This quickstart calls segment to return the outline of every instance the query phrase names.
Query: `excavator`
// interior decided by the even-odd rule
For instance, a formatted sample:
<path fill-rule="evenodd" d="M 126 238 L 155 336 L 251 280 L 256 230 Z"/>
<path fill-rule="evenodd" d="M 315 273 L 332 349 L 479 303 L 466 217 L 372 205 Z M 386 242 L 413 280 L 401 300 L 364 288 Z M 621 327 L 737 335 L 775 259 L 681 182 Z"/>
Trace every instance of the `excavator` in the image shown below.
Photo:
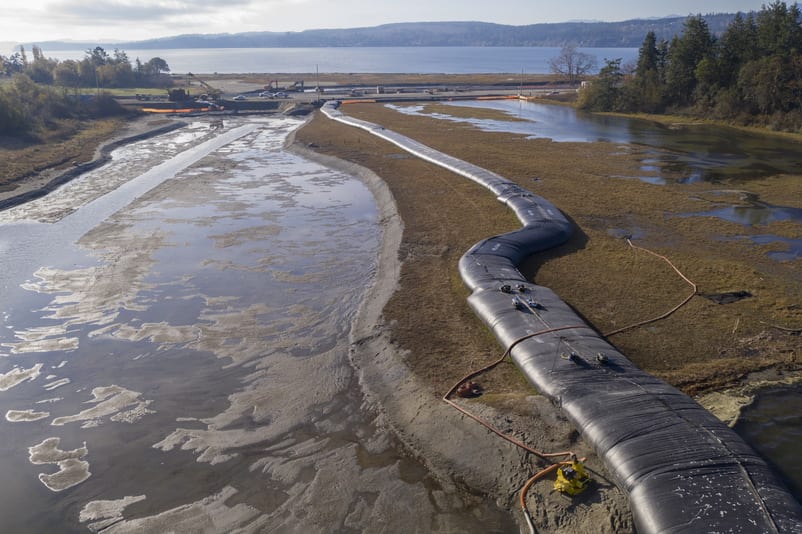
<path fill-rule="evenodd" d="M 206 90 L 206 95 L 208 96 L 204 100 L 216 101 L 220 99 L 222 95 L 222 91 L 218 89 L 213 87 L 203 80 L 192 73 L 188 71 L 187 78 L 193 78 L 199 82 Z"/>

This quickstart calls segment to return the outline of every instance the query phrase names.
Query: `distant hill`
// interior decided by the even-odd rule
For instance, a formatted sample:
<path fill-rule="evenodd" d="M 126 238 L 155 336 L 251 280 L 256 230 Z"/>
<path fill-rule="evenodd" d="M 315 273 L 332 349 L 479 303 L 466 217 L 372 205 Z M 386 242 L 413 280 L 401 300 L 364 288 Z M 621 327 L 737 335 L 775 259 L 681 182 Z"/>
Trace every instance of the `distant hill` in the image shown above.
<path fill-rule="evenodd" d="M 347 47 L 466 46 L 547 46 L 558 47 L 570 43 L 582 47 L 639 47 L 648 31 L 654 31 L 658 38 L 670 39 L 681 31 L 686 17 L 670 17 L 659 19 L 637 19 L 619 22 L 575 22 L 540 24 L 517 26 L 478 22 L 426 22 L 389 24 L 372 27 L 344 29 L 321 29 L 296 32 L 253 32 L 229 34 L 190 34 L 140 41 L 109 43 L 43 42 L 35 43 L 45 51 L 92 48 L 99 45 L 105 48 L 136 49 L 217 48 Z M 713 34 L 721 35 L 735 14 L 712 14 L 704 16 Z"/>

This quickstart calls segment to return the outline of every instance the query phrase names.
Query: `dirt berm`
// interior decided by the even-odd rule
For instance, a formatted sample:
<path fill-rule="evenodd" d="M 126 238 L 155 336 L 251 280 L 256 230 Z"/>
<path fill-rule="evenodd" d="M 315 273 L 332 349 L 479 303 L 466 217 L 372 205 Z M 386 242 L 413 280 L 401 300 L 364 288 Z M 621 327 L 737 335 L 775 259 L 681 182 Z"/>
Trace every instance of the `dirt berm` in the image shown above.
<path fill-rule="evenodd" d="M 448 265 L 448 258 L 466 251 L 468 244 L 450 251 L 449 243 L 441 241 L 439 250 L 421 249 L 416 234 L 424 219 L 404 219 L 404 200 L 399 201 L 391 181 L 365 167 L 340 158 L 322 148 L 323 136 L 335 135 L 338 142 L 351 141 L 370 154 L 382 149 L 369 137 L 347 129 L 341 130 L 319 117 L 299 131 L 292 150 L 328 166 L 359 176 L 370 188 L 377 200 L 383 237 L 376 277 L 352 331 L 352 359 L 369 399 L 385 416 L 384 421 L 400 438 L 411 452 L 427 464 L 447 484 L 453 483 L 480 499 L 493 498 L 500 507 L 515 511 L 517 521 L 524 523 L 517 504 L 518 492 L 530 475 L 547 465 L 496 436 L 442 402 L 441 397 L 452 383 L 469 371 L 499 357 L 499 350 L 484 327 L 467 310 L 455 263 Z M 539 532 L 626 532 L 633 531 L 626 498 L 608 479 L 603 467 L 556 408 L 525 385 L 511 363 L 478 379 L 488 390 L 481 400 L 465 402 L 465 406 L 504 432 L 544 452 L 571 450 L 587 458 L 587 465 L 593 473 L 593 488 L 572 499 L 552 491 L 553 478 L 538 483 L 528 492 L 528 506 Z M 415 327 L 388 318 L 384 306 L 418 284 L 408 271 L 410 264 L 421 261 L 437 264 L 430 276 L 440 277 L 439 288 L 417 303 L 404 304 L 441 328 L 439 349 L 416 357 L 425 359 L 438 383 L 419 375 L 409 364 L 413 352 L 398 341 L 399 329 Z M 422 165 L 428 177 L 455 182 L 451 191 L 456 206 L 474 192 L 444 171 L 412 159 L 393 158 L 415 166 Z M 460 228 L 450 228 L 445 220 L 437 231 L 458 233 Z M 421 336 L 429 336 L 430 328 L 422 328 Z M 484 207 L 474 206 L 478 218 Z M 495 383 L 513 387 L 494 388 Z"/>

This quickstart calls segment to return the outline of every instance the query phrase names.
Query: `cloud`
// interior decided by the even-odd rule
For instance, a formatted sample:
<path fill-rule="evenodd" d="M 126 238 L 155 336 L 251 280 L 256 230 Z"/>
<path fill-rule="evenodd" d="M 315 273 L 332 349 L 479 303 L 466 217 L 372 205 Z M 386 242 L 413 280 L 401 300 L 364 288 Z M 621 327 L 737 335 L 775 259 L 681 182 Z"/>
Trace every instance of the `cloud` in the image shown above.
<path fill-rule="evenodd" d="M 227 0 L 223 3 L 219 0 L 115 0 L 102 2 L 81 0 L 63 0 L 50 4 L 46 15 L 64 22 L 88 26 L 100 23 L 133 22 L 162 22 L 177 18 L 221 15 L 229 10 L 242 8 L 254 4 L 253 0 Z"/>
<path fill-rule="evenodd" d="M 589 0 L 566 0 L 559 2 L 542 0 L 404 0 L 90 0 L 6 0 L 16 6 L 5 10 L 0 19 L 0 40 L 26 42 L 57 40 L 128 41 L 161 37 L 186 33 L 232 33 L 254 31 L 300 31 L 305 29 L 355 27 L 368 26 L 393 22 L 408 22 L 430 20 L 475 20 L 511 24 L 531 24 L 539 22 L 557 22 L 574 19 L 625 20 L 631 18 L 666 15 L 670 12 L 687 13 L 759 9 L 764 0 L 675 0 L 670 3 L 653 3 L 635 0 L 602 3 Z"/>
<path fill-rule="evenodd" d="M 145 39 L 185 33 L 229 33 L 264 30 L 267 23 L 281 19 L 303 23 L 309 5 L 323 0 L 96 0 L 26 0 L 25 4 L 12 14 L 13 21 L 0 16 L 0 36 L 7 36 L 9 40 L 33 42 L 37 40 L 94 40 L 117 41 Z M 26 8 L 29 14 L 21 16 Z"/>

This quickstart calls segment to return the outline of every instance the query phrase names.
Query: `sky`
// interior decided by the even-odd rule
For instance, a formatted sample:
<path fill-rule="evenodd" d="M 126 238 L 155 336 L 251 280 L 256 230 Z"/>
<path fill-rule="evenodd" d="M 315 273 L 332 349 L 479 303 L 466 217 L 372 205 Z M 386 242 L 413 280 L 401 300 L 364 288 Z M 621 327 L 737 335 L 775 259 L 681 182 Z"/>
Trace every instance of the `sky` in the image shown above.
<path fill-rule="evenodd" d="M 677 0 L 665 1 L 643 0 L 290 0 L 0 0 L 3 10 L 0 16 L 0 43 L 33 43 L 54 40 L 74 40 L 94 42 L 130 41 L 192 33 L 236 33 L 254 31 L 301 31 L 307 29 L 361 27 L 397 22 L 442 21 L 477 21 L 519 25 L 583 20 L 618 21 L 636 18 L 758 10 L 770 0 Z"/>

